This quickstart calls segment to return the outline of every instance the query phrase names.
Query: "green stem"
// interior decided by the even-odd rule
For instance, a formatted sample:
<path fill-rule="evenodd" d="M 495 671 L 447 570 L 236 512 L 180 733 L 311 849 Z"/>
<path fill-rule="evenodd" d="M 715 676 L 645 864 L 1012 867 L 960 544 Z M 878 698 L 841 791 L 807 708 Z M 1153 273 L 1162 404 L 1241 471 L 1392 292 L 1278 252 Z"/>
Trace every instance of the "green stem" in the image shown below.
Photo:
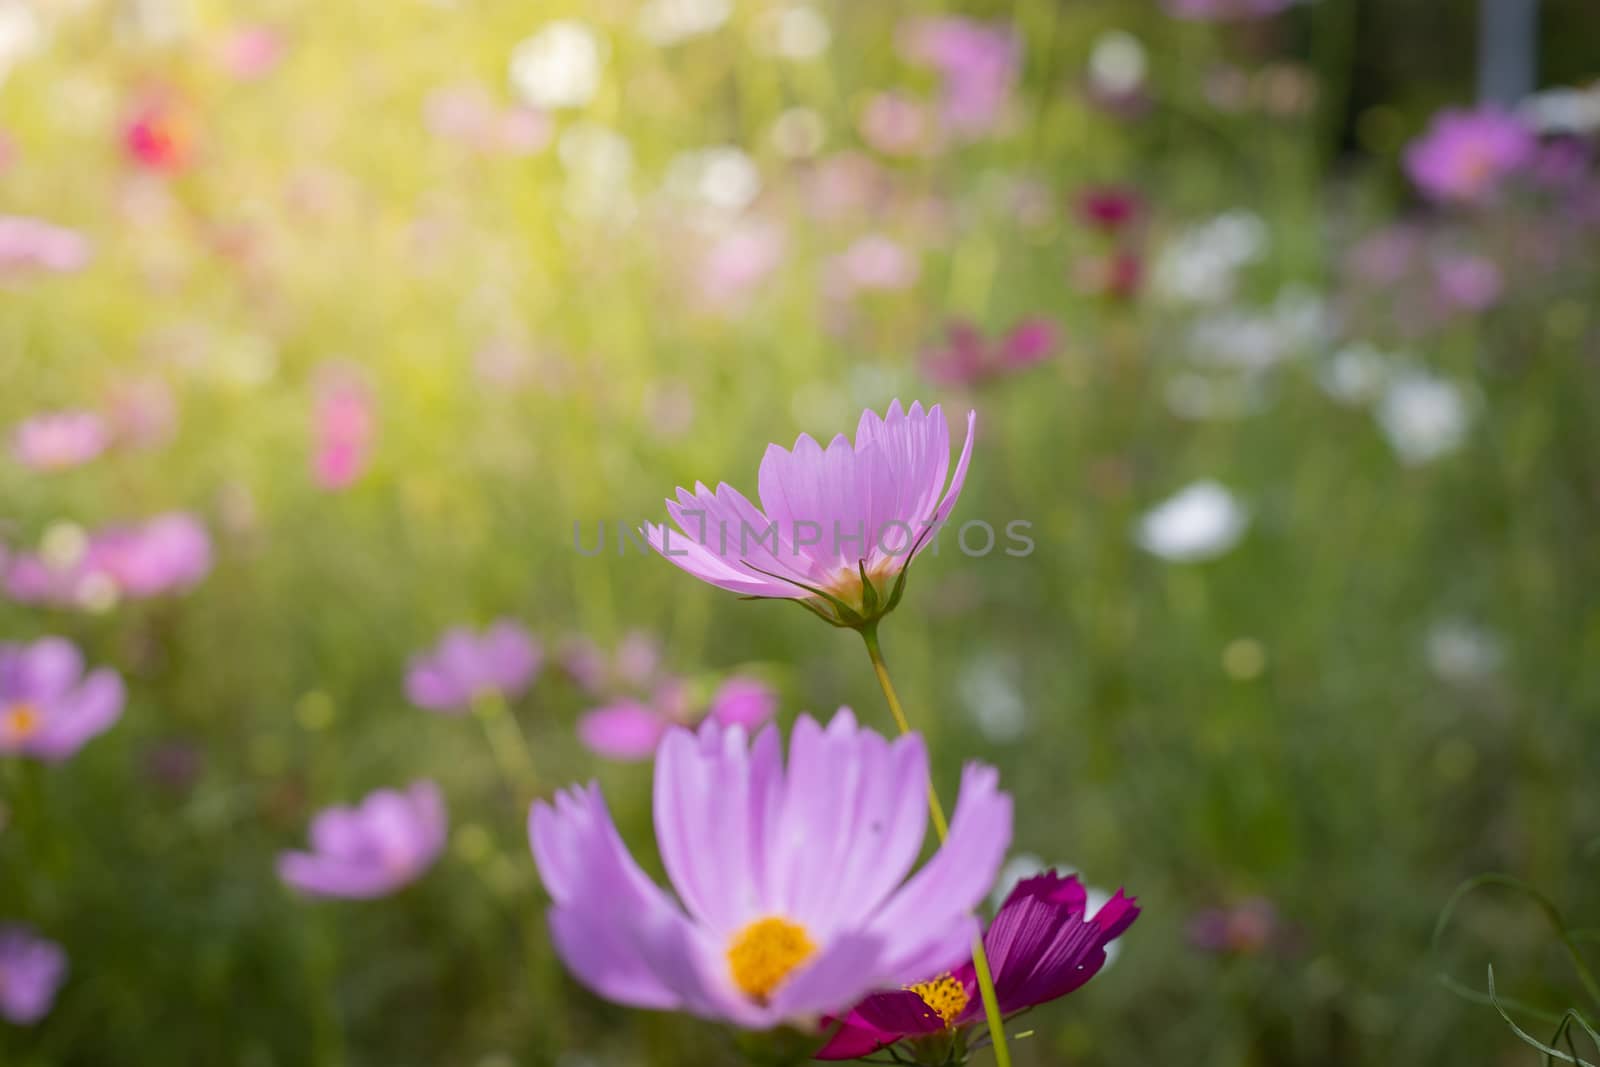
<path fill-rule="evenodd" d="M 473 700 L 473 711 L 483 726 L 487 740 L 507 785 L 526 794 L 521 800 L 531 801 L 538 792 L 537 776 L 532 758 L 521 730 L 511 714 L 502 695 L 494 691 L 487 691 Z"/>
<path fill-rule="evenodd" d="M 997 1067 L 1012 1067 L 1004 1030 L 1004 1021 L 997 999 L 991 970 L 981 934 L 973 940 L 972 957 Z M 876 624 L 861 628 L 861 632 L 878 681 L 898 727 L 902 735 L 911 733 L 909 722 L 890 677 L 878 640 Z M 948 822 L 930 777 L 927 788 L 930 813 L 941 843 L 948 839 Z"/>

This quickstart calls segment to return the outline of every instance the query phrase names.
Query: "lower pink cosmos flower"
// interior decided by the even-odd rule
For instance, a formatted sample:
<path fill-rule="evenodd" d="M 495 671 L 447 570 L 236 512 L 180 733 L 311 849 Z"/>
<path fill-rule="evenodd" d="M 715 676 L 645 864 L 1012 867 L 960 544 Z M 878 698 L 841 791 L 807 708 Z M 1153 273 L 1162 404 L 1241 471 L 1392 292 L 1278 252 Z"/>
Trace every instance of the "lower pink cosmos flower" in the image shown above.
<path fill-rule="evenodd" d="M 315 817 L 310 828 L 311 852 L 282 852 L 277 865 L 280 878 L 297 891 L 312 896 L 365 899 L 385 896 L 415 881 L 434 863 L 446 842 L 448 822 L 442 794 L 432 781 L 419 781 L 403 792 L 385 789 L 369 794 L 357 808 L 329 808 Z"/>
<path fill-rule="evenodd" d="M 648 701 L 630 698 L 619 700 L 586 713 L 578 723 L 578 737 L 585 747 L 606 758 L 624 761 L 648 759 L 673 727 L 692 727 L 706 718 L 723 726 L 740 726 L 751 732 L 766 723 L 776 713 L 777 693 L 760 679 L 735 675 L 721 684 L 705 706 L 696 707 L 689 697 L 689 687 L 680 679 L 671 679 L 659 685 Z"/>
<path fill-rule="evenodd" d="M 13 923 L 0 926 L 0 1017 L 16 1025 L 33 1025 L 49 1013 L 60 985 L 65 979 L 68 967 L 66 954 L 59 945 L 40 936 L 27 925 Z"/>
<path fill-rule="evenodd" d="M 951 476 L 949 431 L 940 406 L 924 411 L 917 402 L 906 412 L 896 400 L 882 418 L 870 409 L 862 414 L 853 443 L 841 433 L 825 448 L 803 433 L 790 451 L 770 444 L 759 468 L 760 510 L 725 482 L 713 490 L 698 482 L 693 493 L 681 488 L 666 509 L 678 529 L 645 524 L 649 545 L 683 570 L 715 586 L 752 597 L 798 600 L 837 625 L 857 626 L 871 623 L 895 607 L 907 567 L 949 518 L 962 489 L 971 453 L 975 412 L 969 413 L 967 440 Z"/>
<path fill-rule="evenodd" d="M 540 645 L 524 627 L 510 620 L 499 620 L 480 633 L 459 627 L 448 631 L 433 649 L 412 659 L 406 675 L 406 694 L 413 704 L 429 710 L 456 713 L 468 712 L 476 698 L 494 693 L 505 699 L 514 699 L 526 691 L 536 677 L 544 657 Z"/>
<path fill-rule="evenodd" d="M 82 269 L 92 257 L 92 247 L 87 239 L 77 232 L 29 217 L 0 215 L 0 283 L 33 273 L 71 273 Z"/>
<path fill-rule="evenodd" d="M 18 462 L 35 470 L 44 471 L 62 470 L 83 465 L 102 454 L 109 445 L 109 430 L 99 415 L 89 411 L 64 411 L 36 415 L 20 423 L 12 433 L 12 452 Z"/>
<path fill-rule="evenodd" d="M 1476 111 L 1447 110 L 1436 116 L 1425 135 L 1408 146 L 1405 156 L 1406 171 L 1421 191 L 1433 200 L 1477 204 L 1493 198 L 1507 177 L 1532 165 L 1538 148 L 1537 136 L 1520 118 L 1490 106 Z"/>
<path fill-rule="evenodd" d="M 163 514 L 138 525 L 107 527 L 93 534 L 82 552 L 69 561 L 50 560 L 40 555 L 18 554 L 4 564 L 4 587 L 7 594 L 18 601 L 81 607 L 107 607 L 119 598 L 147 598 L 190 589 L 206 576 L 212 565 L 211 540 L 203 524 L 185 512 Z"/>
<path fill-rule="evenodd" d="M 314 412 L 315 453 L 313 463 L 313 478 L 319 487 L 330 490 L 347 488 L 360 478 L 367 468 L 376 431 L 375 403 L 370 389 L 350 371 L 330 370 L 323 374 L 317 388 Z"/>
<path fill-rule="evenodd" d="M 578 980 L 600 996 L 635 1007 L 681 1011 L 755 1030 L 790 1024 L 811 1028 L 821 1016 L 845 1010 L 873 989 L 896 988 L 959 962 L 978 930 L 972 912 L 996 873 L 1011 835 L 1011 801 L 997 789 L 997 772 L 979 764 L 968 765 L 948 839 L 930 861 L 907 880 L 921 849 L 927 818 L 927 755 L 919 735 L 887 741 L 841 710 L 827 728 L 802 715 L 794 729 L 786 767 L 777 728 L 768 727 L 749 744 L 745 730 L 709 722 L 696 734 L 676 728 L 664 739 L 655 759 L 654 810 L 657 841 L 676 899 L 652 883 L 625 849 L 597 785 L 572 789 L 531 807 L 529 826 L 533 856 L 554 903 L 548 919 L 556 952 Z"/>
<path fill-rule="evenodd" d="M 60 638 L 45 638 L 30 644 L 0 643 L 0 755 L 21 755 L 47 762 L 59 762 L 71 757 L 89 740 L 108 729 L 119 719 L 125 702 L 122 677 L 107 667 L 86 674 L 82 654 L 71 642 Z"/>
<path fill-rule="evenodd" d="M 1000 1011 L 1006 1018 L 1069 994 L 1093 978 L 1106 961 L 1106 946 L 1130 927 L 1140 912 L 1135 900 L 1119 893 L 1092 915 L 1088 914 L 1086 891 L 1077 879 L 1048 872 L 1022 881 L 1008 895 L 982 939 L 989 959 Z M 970 960 L 955 969 L 922 978 L 901 991 L 875 994 L 852 1009 L 818 1058 L 828 1060 L 856 1059 L 904 1040 L 961 1043 L 966 1030 L 985 1020 L 974 969 Z"/>
<path fill-rule="evenodd" d="M 1034 318 L 1021 321 L 1003 336 L 991 342 L 973 324 L 962 321 L 952 322 L 947 328 L 945 345 L 925 355 L 923 362 L 924 373 L 934 384 L 973 386 L 1023 370 L 1049 358 L 1058 346 L 1058 334 L 1054 324 L 1044 319 Z"/>

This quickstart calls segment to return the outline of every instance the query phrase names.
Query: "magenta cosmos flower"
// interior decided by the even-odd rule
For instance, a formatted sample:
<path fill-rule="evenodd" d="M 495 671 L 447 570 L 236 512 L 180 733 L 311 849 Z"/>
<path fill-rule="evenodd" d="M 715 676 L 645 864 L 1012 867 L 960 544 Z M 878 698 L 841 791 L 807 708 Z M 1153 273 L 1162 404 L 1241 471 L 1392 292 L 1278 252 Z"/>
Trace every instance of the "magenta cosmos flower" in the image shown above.
<path fill-rule="evenodd" d="M 697 707 L 690 698 L 689 687 L 682 679 L 670 679 L 658 686 L 648 700 L 625 698 L 587 712 L 578 723 L 578 738 L 588 749 L 604 757 L 622 761 L 643 760 L 652 755 L 662 739 L 675 726 L 692 727 L 706 718 L 725 727 L 738 725 L 752 732 L 769 721 L 777 710 L 777 693 L 765 683 L 753 677 L 734 675 L 722 683 L 711 696 L 709 704 Z"/>
<path fill-rule="evenodd" d="M 644 532 L 651 546 L 682 569 L 708 583 L 749 597 L 797 600 L 836 625 L 860 626 L 872 623 L 897 605 L 908 566 L 947 520 L 961 492 L 970 459 L 976 412 L 969 412 L 965 445 L 951 477 L 949 429 L 938 404 L 926 411 L 916 402 L 905 412 L 896 400 L 882 418 L 869 409 L 862 414 L 853 443 L 841 433 L 825 448 L 803 433 L 790 451 L 770 444 L 760 465 L 758 484 L 761 509 L 724 482 L 713 491 L 698 482 L 693 493 L 679 487 L 677 500 L 667 500 L 667 510 L 678 530 L 647 524 Z"/>
<path fill-rule="evenodd" d="M 432 781 L 419 781 L 403 791 L 384 789 L 368 795 L 357 808 L 330 808 L 315 816 L 310 828 L 311 852 L 282 852 L 277 865 L 280 878 L 295 890 L 311 896 L 365 899 L 385 896 L 413 882 L 433 864 L 447 840 L 447 816 L 442 794 Z"/>
<path fill-rule="evenodd" d="M 108 447 L 110 434 L 106 425 L 99 415 L 88 411 L 66 411 L 35 415 L 16 426 L 12 436 L 12 452 L 18 462 L 34 470 L 45 471 L 63 470 L 83 465 L 100 455 Z"/>
<path fill-rule="evenodd" d="M 754 1030 L 789 1024 L 811 1027 L 825 1014 L 843 1011 L 873 989 L 898 987 L 960 961 L 978 930 L 972 912 L 996 873 L 1011 834 L 1011 804 L 991 767 L 968 765 L 948 839 L 926 865 L 906 880 L 921 850 L 927 817 L 927 755 L 919 735 L 884 740 L 841 709 L 826 729 L 805 715 L 795 723 L 786 767 L 777 729 L 769 726 L 750 744 L 744 729 L 707 722 L 697 734 L 674 728 L 662 742 L 655 762 L 654 815 L 658 848 L 677 900 L 651 882 L 624 847 L 597 785 L 572 789 L 531 807 L 529 829 L 534 858 L 554 903 L 548 920 L 557 953 L 582 984 L 609 1000 L 642 1008 L 676 1010 Z"/>
<path fill-rule="evenodd" d="M 480 633 L 460 627 L 449 630 L 434 648 L 412 659 L 406 675 L 407 698 L 423 709 L 451 713 L 468 712 L 475 700 L 490 694 L 513 700 L 525 692 L 538 673 L 544 655 L 538 643 L 521 625 L 509 620 L 499 620 Z"/>
<path fill-rule="evenodd" d="M 1058 334 L 1054 324 L 1045 319 L 1031 318 L 1019 323 L 1001 337 L 990 340 L 971 322 L 957 321 L 947 325 L 945 345 L 925 354 L 923 361 L 924 375 L 938 385 L 974 386 L 1024 370 L 1050 357 L 1058 345 Z"/>
<path fill-rule="evenodd" d="M 120 598 L 145 598 L 189 590 L 207 575 L 212 565 L 211 540 L 205 527 L 193 517 L 182 512 L 165 514 L 136 525 L 107 527 L 90 536 L 83 551 L 70 560 L 51 560 L 40 555 L 18 554 L 5 565 L 4 582 L 6 592 L 17 601 L 79 607 L 108 607 Z"/>
<path fill-rule="evenodd" d="M 124 687 L 120 675 L 106 667 L 85 675 L 83 656 L 70 641 L 52 637 L 29 644 L 0 643 L 0 755 L 23 755 L 47 762 L 60 762 L 73 756 L 87 741 L 108 729 L 120 717 L 124 703 Z"/>
<path fill-rule="evenodd" d="M 32 1025 L 48 1014 L 67 972 L 67 956 L 59 945 L 40 936 L 31 928 L 21 924 L 0 924 L 0 1017 L 16 1025 Z"/>
<path fill-rule="evenodd" d="M 1410 178 L 1426 196 L 1437 201 L 1477 204 L 1493 198 L 1505 177 L 1531 165 L 1539 146 L 1535 134 L 1517 117 L 1492 106 L 1474 111 L 1446 110 L 1435 117 L 1425 135 L 1408 146 L 1404 162 Z"/>
<path fill-rule="evenodd" d="M 1061 877 L 1052 871 L 1021 881 L 1006 898 L 982 938 L 994 979 L 996 997 L 1001 1014 L 1008 1017 L 1069 994 L 1090 980 L 1106 962 L 1106 946 L 1132 924 L 1141 909 L 1120 891 L 1091 916 L 1088 912 L 1087 893 L 1076 877 Z M 952 970 L 911 984 L 905 990 L 878 994 L 864 1000 L 848 1016 L 818 1058 L 832 1060 L 856 1059 L 904 1040 L 939 1042 L 960 1047 L 966 1030 L 985 1019 L 971 960 Z"/>

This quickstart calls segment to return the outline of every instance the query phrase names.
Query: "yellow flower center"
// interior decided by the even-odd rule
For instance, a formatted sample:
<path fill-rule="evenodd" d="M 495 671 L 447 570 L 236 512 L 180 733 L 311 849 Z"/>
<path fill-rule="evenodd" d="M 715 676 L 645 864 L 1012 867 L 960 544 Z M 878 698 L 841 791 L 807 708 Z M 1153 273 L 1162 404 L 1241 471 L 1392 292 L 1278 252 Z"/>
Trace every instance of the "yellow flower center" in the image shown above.
<path fill-rule="evenodd" d="M 969 1005 L 970 998 L 962 983 L 948 973 L 931 980 L 905 987 L 915 993 L 933 1010 L 938 1013 L 948 1027 Z"/>
<path fill-rule="evenodd" d="M 740 990 L 757 1002 L 764 1003 L 789 974 L 816 954 L 817 949 L 804 927 L 783 918 L 769 917 L 754 921 L 743 928 L 734 936 L 726 953 L 733 980 Z"/>
<path fill-rule="evenodd" d="M 0 718 L 6 732 L 16 739 L 25 739 L 36 731 L 40 723 L 40 715 L 33 705 L 24 702 L 11 705 Z"/>

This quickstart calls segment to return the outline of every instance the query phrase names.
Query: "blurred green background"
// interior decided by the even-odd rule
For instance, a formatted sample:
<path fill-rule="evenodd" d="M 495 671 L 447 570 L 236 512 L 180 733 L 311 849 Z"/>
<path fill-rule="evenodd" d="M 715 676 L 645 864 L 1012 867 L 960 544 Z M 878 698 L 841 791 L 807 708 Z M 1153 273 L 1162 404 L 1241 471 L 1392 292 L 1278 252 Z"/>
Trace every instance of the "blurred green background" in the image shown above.
<path fill-rule="evenodd" d="M 1528 195 L 1472 212 L 1425 206 L 1403 179 L 1400 155 L 1438 106 L 1472 103 L 1475 5 L 1319 0 L 1258 20 L 1183 20 L 1136 0 L 965 4 L 947 11 L 1016 28 L 1021 71 L 992 127 L 970 137 L 938 135 L 939 74 L 896 43 L 929 5 L 883 2 L 598 3 L 9 0 L 0 5 L 0 210 L 78 231 L 93 255 L 73 272 L 0 267 L 0 425 L 136 394 L 172 401 L 171 429 L 66 472 L 0 460 L 0 536 L 14 553 L 73 542 L 76 531 L 187 509 L 211 531 L 216 563 L 201 585 L 176 597 L 55 608 L 0 599 L 6 640 L 66 635 L 129 682 L 124 720 L 59 767 L 1 761 L 0 920 L 25 920 L 65 946 L 73 969 L 47 1020 L 0 1029 L 3 1064 L 697 1065 L 740 1062 L 716 1027 L 604 1005 L 566 979 L 543 934 L 544 899 L 524 839 L 525 796 L 503 784 L 477 725 L 407 706 L 404 664 L 449 626 L 515 616 L 546 642 L 654 633 L 675 670 L 695 678 L 752 668 L 780 686 L 783 719 L 844 704 L 890 728 L 858 640 L 785 605 L 742 603 L 638 552 L 581 557 L 572 536 L 658 518 L 675 485 L 725 480 L 750 493 L 765 444 L 850 431 L 861 409 L 913 398 L 979 414 L 977 446 L 957 518 L 1033 522 L 1031 557 L 922 556 L 883 641 L 948 794 L 965 759 L 994 760 L 1017 801 L 1016 849 L 1138 895 L 1145 909 L 1117 961 L 1086 989 L 1033 1015 L 1020 1064 L 1366 1065 L 1535 1062 L 1494 1013 L 1437 985 L 1441 968 L 1481 989 L 1485 961 L 1521 999 L 1558 1011 L 1576 998 L 1538 911 L 1510 896 L 1475 897 L 1434 956 L 1429 934 L 1453 887 L 1484 869 L 1510 871 L 1593 923 L 1600 756 L 1600 316 L 1595 312 L 1600 210 Z M 416 886 L 378 902 L 308 902 L 285 891 L 272 866 L 317 809 L 423 776 L 445 788 L 453 826 L 445 856 Z M 572 726 L 591 701 L 552 662 L 515 709 L 546 790 L 598 775 L 636 852 L 649 855 L 648 767 L 607 764 L 579 747 Z M 957 319 L 996 336 L 1029 316 L 1053 323 L 1061 338 L 1048 361 L 980 383 L 929 379 L 927 359 Z M 318 397 L 331 372 L 357 382 L 375 427 L 350 485 L 318 483 Z M 1153 507 L 1204 480 L 1225 487 L 1224 533 L 1199 559 L 1166 559 L 1138 537 Z M 510 70 L 518 45 L 556 19 L 577 19 L 599 46 L 593 90 L 573 106 L 550 106 L 563 72 Z M 1600 16 L 1588 0 L 1546 7 L 1543 85 L 1595 79 Z M 1189 935 L 1196 914 L 1258 898 L 1274 906 L 1271 934 L 1207 949 Z M 1468 257 L 1497 267 L 1494 299 L 1441 310 L 1432 274 Z M 1083 195 L 1113 185 L 1136 211 L 1120 229 L 1084 216 Z M 887 90 L 921 107 L 904 143 L 869 117 Z M 1414 250 L 1388 275 L 1376 265 L 1386 239 Z M 1448 383 L 1419 402 L 1395 381 Z"/>

